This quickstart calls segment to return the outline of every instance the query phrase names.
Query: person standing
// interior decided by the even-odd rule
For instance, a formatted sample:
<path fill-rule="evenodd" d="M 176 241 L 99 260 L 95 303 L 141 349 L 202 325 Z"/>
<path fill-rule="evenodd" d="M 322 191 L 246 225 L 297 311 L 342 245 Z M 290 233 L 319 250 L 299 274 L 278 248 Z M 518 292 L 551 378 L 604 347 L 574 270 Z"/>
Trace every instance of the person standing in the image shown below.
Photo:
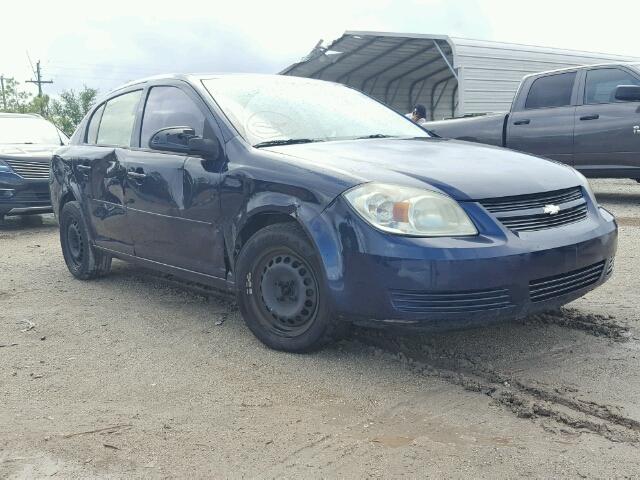
<path fill-rule="evenodd" d="M 413 121 L 419 125 L 423 125 L 427 122 L 426 117 L 426 107 L 421 104 L 416 104 L 412 112 L 411 117 L 412 121 Z"/>

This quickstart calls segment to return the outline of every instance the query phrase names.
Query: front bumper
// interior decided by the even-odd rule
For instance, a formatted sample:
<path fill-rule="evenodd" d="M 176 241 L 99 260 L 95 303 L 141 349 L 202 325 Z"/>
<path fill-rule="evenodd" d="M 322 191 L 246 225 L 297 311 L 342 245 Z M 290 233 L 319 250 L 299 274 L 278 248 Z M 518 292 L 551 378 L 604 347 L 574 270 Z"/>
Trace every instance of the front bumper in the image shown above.
<path fill-rule="evenodd" d="M 327 273 L 330 299 L 336 312 L 342 317 L 366 323 L 436 327 L 441 324 L 446 327 L 465 326 L 519 318 L 541 311 L 556 308 L 578 298 L 606 281 L 611 275 L 617 244 L 617 226 L 612 216 L 591 203 L 588 220 L 556 228 L 517 235 L 493 222 L 495 227 L 481 229 L 481 234 L 475 237 L 445 238 L 412 238 L 385 234 L 368 225 L 347 206 L 341 198 L 323 213 L 324 221 L 331 223 L 338 233 L 339 261 L 328 261 L 322 253 Z M 475 204 L 464 207 L 477 222 L 486 212 Z"/>
<path fill-rule="evenodd" d="M 52 211 L 48 179 L 28 180 L 14 174 L 0 174 L 0 215 L 17 215 L 30 214 L 51 213 Z"/>

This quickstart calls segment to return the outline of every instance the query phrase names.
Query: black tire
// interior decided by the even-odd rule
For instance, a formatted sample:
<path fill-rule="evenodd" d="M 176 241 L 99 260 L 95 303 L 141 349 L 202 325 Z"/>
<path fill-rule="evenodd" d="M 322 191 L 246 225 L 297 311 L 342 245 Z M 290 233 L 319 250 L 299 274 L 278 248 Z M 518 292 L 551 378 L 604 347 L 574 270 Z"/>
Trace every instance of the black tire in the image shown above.
<path fill-rule="evenodd" d="M 69 271 L 77 278 L 83 280 L 95 279 L 108 273 L 111 267 L 112 257 L 95 250 L 90 242 L 87 226 L 78 201 L 72 201 L 65 204 L 61 212 L 59 221 L 60 229 L 60 239 L 63 255 Z"/>
<path fill-rule="evenodd" d="M 269 347 L 278 350 L 301 353 L 316 350 L 338 337 L 344 324 L 335 318 L 330 308 L 323 271 L 317 254 L 300 227 L 293 223 L 271 225 L 260 230 L 251 237 L 243 247 L 237 259 L 237 294 L 240 311 L 247 325 L 257 338 Z"/>

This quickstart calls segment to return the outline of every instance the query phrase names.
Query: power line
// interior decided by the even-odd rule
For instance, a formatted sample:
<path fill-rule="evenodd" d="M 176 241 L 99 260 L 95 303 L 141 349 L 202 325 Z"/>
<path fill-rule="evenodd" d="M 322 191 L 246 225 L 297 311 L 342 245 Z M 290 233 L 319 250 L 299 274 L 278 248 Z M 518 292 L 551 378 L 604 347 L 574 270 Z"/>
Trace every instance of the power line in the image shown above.
<path fill-rule="evenodd" d="M 26 83 L 33 83 L 38 85 L 38 96 L 42 98 L 42 84 L 51 84 L 54 82 L 51 80 L 42 80 L 42 78 L 40 66 L 40 61 L 38 60 L 36 64 L 36 79 L 27 80 Z"/>
<path fill-rule="evenodd" d="M 33 83 L 38 85 L 38 97 L 41 98 L 42 96 L 42 84 L 53 84 L 53 80 L 42 80 L 40 65 L 40 60 L 38 60 L 36 64 L 36 79 L 27 80 L 26 83 Z M 41 101 L 41 114 L 45 115 L 44 114 L 44 106 Z"/>

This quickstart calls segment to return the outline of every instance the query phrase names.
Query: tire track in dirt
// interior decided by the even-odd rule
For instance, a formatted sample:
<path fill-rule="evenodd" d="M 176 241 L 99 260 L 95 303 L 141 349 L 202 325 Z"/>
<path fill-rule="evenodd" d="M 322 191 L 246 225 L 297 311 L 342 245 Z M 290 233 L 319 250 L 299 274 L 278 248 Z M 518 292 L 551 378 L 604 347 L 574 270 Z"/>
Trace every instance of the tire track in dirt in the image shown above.
<path fill-rule="evenodd" d="M 520 418 L 536 420 L 551 419 L 562 427 L 567 427 L 579 432 L 588 432 L 602 436 L 614 442 L 640 443 L 640 421 L 620 414 L 615 407 L 577 399 L 564 394 L 561 388 L 553 388 L 524 381 L 511 374 L 502 373 L 466 355 L 434 348 L 417 339 L 377 330 L 355 328 L 349 341 L 358 343 L 378 355 L 383 355 L 399 361 L 418 374 L 440 379 L 469 391 L 487 395 L 497 404 L 502 406 Z M 628 331 L 611 321 L 601 323 L 604 317 L 588 315 L 582 317 L 575 311 L 569 311 L 566 323 L 573 319 L 588 326 L 595 323 L 597 335 L 620 340 L 619 333 Z M 547 323 L 562 324 L 566 322 L 558 320 L 555 313 L 553 320 Z M 573 389 L 566 389 L 566 393 L 574 393 Z M 624 335 L 623 342 L 629 339 Z"/>
<path fill-rule="evenodd" d="M 524 324 L 539 324 L 548 325 L 552 324 L 567 328 L 579 330 L 597 337 L 605 337 L 617 341 L 627 342 L 631 337 L 630 329 L 616 322 L 614 316 L 606 316 L 595 314 L 585 314 L 575 309 L 570 309 L 564 308 L 559 310 L 547 312 L 542 314 L 531 316 L 525 320 Z"/>
<path fill-rule="evenodd" d="M 470 391 L 487 395 L 496 403 L 506 408 L 520 418 L 539 419 L 551 419 L 562 425 L 578 431 L 586 431 L 603 436 L 614 442 L 640 443 L 640 422 L 616 412 L 615 407 L 572 398 L 562 394 L 559 387 L 551 389 L 541 385 L 528 383 L 509 374 L 502 373 L 464 354 L 459 355 L 455 352 L 438 350 L 418 339 L 388 331 L 354 327 L 351 336 L 347 341 L 372 350 L 374 354 L 390 356 L 404 364 L 416 373 L 441 379 Z M 529 317 L 524 324 L 556 325 L 616 341 L 625 342 L 630 340 L 629 328 L 616 323 L 613 317 L 593 314 L 583 314 L 574 309 L 563 309 Z M 205 297 L 220 304 L 225 311 L 232 312 L 237 308 L 233 296 L 198 283 L 185 281 L 172 276 L 142 269 L 132 276 L 135 281 L 154 281 L 170 289 L 177 289 L 189 295 Z M 131 276 L 131 272 L 122 272 L 126 276 Z M 573 389 L 566 389 L 567 393 L 574 393 Z"/>

